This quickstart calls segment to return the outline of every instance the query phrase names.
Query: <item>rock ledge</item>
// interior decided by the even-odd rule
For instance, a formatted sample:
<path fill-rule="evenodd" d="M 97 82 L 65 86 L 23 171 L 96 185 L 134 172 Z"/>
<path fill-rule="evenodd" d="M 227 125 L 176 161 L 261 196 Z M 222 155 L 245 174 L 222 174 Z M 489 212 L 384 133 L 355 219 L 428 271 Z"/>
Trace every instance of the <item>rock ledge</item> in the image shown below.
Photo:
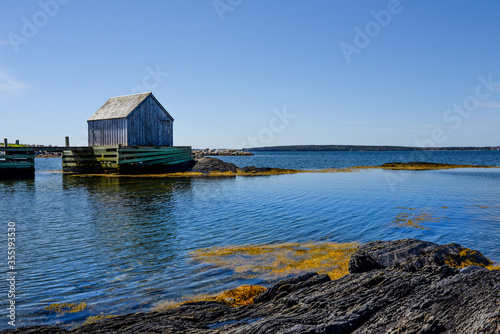
<path fill-rule="evenodd" d="M 72 333 L 294 333 L 500 333 L 500 271 L 485 269 L 491 262 L 478 252 L 467 249 L 457 244 L 440 245 L 413 239 L 383 242 L 379 241 L 364 244 L 353 254 L 349 266 L 352 273 L 332 282 L 328 276 L 311 273 L 281 281 L 268 289 L 255 299 L 254 305 L 231 308 L 223 304 L 214 302 L 200 302 L 185 304 L 177 308 L 158 313 L 142 313 L 120 316 L 74 329 Z M 61 328 L 44 326 L 20 328 L 2 333 L 69 333 Z M 447 263 L 459 267 L 474 264 L 461 269 L 447 265 Z"/>

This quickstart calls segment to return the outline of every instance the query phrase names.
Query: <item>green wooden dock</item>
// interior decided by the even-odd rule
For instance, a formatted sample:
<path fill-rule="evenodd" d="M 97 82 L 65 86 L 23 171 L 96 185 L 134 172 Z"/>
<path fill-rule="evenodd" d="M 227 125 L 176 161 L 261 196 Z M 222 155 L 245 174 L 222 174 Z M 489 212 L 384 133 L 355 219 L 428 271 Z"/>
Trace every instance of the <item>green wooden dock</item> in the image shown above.
<path fill-rule="evenodd" d="M 28 178 L 34 177 L 35 169 L 35 148 L 23 147 L 0 147 L 0 178 L 3 179 Z"/>
<path fill-rule="evenodd" d="M 153 172 L 167 172 L 176 171 L 176 167 L 184 163 L 189 163 L 192 159 L 192 150 L 190 146 L 140 147 L 124 147 L 120 145 L 114 145 L 110 146 L 86 147 L 74 147 L 63 150 L 63 172 L 88 173 L 130 173 L 135 174 Z"/>
<path fill-rule="evenodd" d="M 9 146 L 6 139 L 4 145 L 0 147 L 0 179 L 8 179 L 31 178 L 35 177 L 35 160 L 36 152 L 62 152 L 62 162 L 63 172 L 70 173 L 82 173 L 93 174 L 108 173 L 135 174 L 176 172 L 185 170 L 193 159 L 192 148 L 188 146 L 124 146 L 118 145 L 87 147 L 69 147 L 69 137 L 66 137 L 66 147 L 17 147 Z"/>

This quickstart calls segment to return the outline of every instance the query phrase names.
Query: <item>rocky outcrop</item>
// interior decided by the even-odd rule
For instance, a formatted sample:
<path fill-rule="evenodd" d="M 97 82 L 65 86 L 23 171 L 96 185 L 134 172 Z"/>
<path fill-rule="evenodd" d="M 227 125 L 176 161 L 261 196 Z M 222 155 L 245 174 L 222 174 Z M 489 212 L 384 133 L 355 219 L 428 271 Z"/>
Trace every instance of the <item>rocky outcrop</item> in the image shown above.
<path fill-rule="evenodd" d="M 198 157 L 205 156 L 251 156 L 255 155 L 247 151 L 234 149 L 213 149 L 205 148 L 207 149 L 199 150 L 193 150 L 193 155 Z"/>
<path fill-rule="evenodd" d="M 442 246 L 434 243 L 413 239 L 404 239 L 406 240 L 388 241 L 385 242 L 379 241 L 370 242 L 359 247 L 357 251 L 351 256 L 349 263 L 349 273 L 359 273 L 377 269 L 400 268 L 412 272 L 419 270 L 426 266 L 431 265 L 442 266 L 446 264 L 452 264 L 457 267 L 463 267 L 469 264 L 479 265 L 485 267 L 493 263 L 480 253 L 461 246 L 455 243 L 448 244 Z"/>
<path fill-rule="evenodd" d="M 191 170 L 193 172 L 207 173 L 214 172 L 231 172 L 235 173 L 237 170 L 237 166 L 232 163 L 225 162 L 219 159 L 207 157 L 198 158 L 194 159 L 194 165 Z"/>
<path fill-rule="evenodd" d="M 187 163 L 175 165 L 175 169 L 169 166 L 169 170 L 163 168 L 161 172 L 170 173 L 179 172 L 177 173 L 191 172 L 184 175 L 194 177 L 201 175 L 195 173 L 202 173 L 202 176 L 234 176 L 238 175 L 242 176 L 273 175 L 289 174 L 301 172 L 298 170 L 263 167 L 248 166 L 239 168 L 235 164 L 223 161 L 219 159 L 211 157 L 196 157 Z"/>
<path fill-rule="evenodd" d="M 311 273 L 279 282 L 257 297 L 254 305 L 231 308 L 224 304 L 213 302 L 202 302 L 190 303 L 159 313 L 145 313 L 120 316 L 74 329 L 73 333 L 247 333 L 465 333 L 498 333 L 500 329 L 500 270 L 487 270 L 483 266 L 491 263 L 478 252 L 469 250 L 456 244 L 442 246 L 418 240 L 408 239 L 390 242 L 371 242 L 360 247 L 351 258 L 350 267 L 354 272 L 331 282 L 328 276 Z M 14 333 L 34 333 L 35 328 L 20 328 Z M 460 269 L 446 265 L 446 263 L 462 266 L 471 263 L 479 264 Z M 54 328 L 54 334 L 67 332 Z"/>

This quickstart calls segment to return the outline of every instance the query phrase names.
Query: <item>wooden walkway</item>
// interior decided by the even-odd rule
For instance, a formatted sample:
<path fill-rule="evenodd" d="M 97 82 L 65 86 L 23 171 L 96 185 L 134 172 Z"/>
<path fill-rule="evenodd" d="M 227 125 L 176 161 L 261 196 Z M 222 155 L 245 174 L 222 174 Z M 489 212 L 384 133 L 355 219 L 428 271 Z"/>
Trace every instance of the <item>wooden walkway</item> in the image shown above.
<path fill-rule="evenodd" d="M 114 146 L 84 147 L 0 147 L 0 178 L 25 178 L 34 177 L 35 167 L 35 153 L 40 151 L 49 152 L 61 152 L 63 171 L 77 173 L 130 173 L 134 174 L 175 171 L 179 165 L 192 161 L 192 150 L 190 146 L 166 147 L 123 147 L 119 145 Z"/>

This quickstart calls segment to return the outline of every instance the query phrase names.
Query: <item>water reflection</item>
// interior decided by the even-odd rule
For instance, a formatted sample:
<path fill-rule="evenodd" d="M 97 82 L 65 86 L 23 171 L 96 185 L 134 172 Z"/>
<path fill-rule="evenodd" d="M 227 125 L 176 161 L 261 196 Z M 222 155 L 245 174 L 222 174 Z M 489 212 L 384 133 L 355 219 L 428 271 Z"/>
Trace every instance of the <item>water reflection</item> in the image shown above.
<path fill-rule="evenodd" d="M 8 202 L 9 198 L 15 194 L 22 193 L 27 196 L 32 195 L 35 189 L 35 179 L 19 179 L 17 180 L 13 179 L 5 180 L 1 179 L 0 182 L 0 194 L 2 194 L 2 200 Z M 3 204 L 7 204 L 4 201 Z"/>
<path fill-rule="evenodd" d="M 97 241 L 101 250 L 106 256 L 105 261 L 121 270 L 133 270 L 132 265 L 149 266 L 156 264 L 168 265 L 168 260 L 175 256 L 173 250 L 176 244 L 177 234 L 177 225 L 174 213 L 177 209 L 177 197 L 183 197 L 185 192 L 191 192 L 192 179 L 159 179 L 137 178 L 82 178 L 64 177 L 63 187 L 66 191 L 73 192 L 78 189 L 78 197 L 84 201 L 87 222 L 92 228 L 93 238 Z M 135 263 L 130 263 L 132 257 Z"/>
<path fill-rule="evenodd" d="M 190 192 L 192 180 L 188 179 L 160 179 L 78 178 L 47 174 L 38 176 L 36 180 L 0 182 L 0 193 L 9 202 L 0 211 L 3 217 L 7 217 L 19 225 L 18 244 L 18 268 L 24 280 L 19 286 L 19 310 L 20 324 L 61 321 L 67 323 L 83 321 L 87 317 L 103 311 L 102 303 L 109 312 L 118 313 L 146 307 L 150 302 L 146 296 L 153 297 L 163 293 L 162 281 L 165 273 L 180 254 L 176 250 L 178 231 L 175 216 L 177 197 Z M 87 302 L 87 310 L 77 313 L 58 314 L 43 309 L 48 305 L 62 302 L 76 303 Z"/>

